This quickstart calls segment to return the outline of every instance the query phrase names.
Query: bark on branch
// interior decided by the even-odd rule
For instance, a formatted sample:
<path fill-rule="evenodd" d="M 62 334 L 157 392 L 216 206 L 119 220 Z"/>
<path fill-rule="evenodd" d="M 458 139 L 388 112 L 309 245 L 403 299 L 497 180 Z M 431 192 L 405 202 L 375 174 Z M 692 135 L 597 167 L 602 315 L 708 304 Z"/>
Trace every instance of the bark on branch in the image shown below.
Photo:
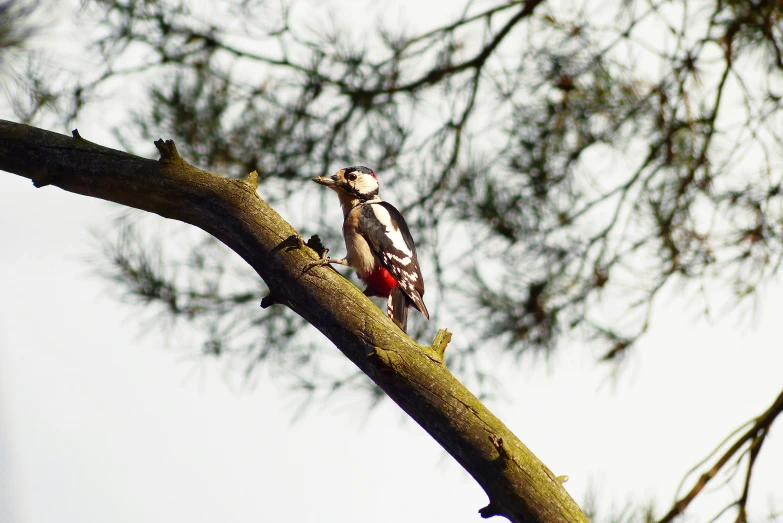
<path fill-rule="evenodd" d="M 502 515 L 515 522 L 581 522 L 588 521 L 554 475 L 521 441 L 456 379 L 443 364 L 443 352 L 451 335 L 441 331 L 432 346 L 422 346 L 412 341 L 354 286 L 330 268 L 317 267 L 305 272 L 309 262 L 317 259 L 315 252 L 305 245 L 298 233 L 259 197 L 256 190 L 257 178 L 251 175 L 247 181 L 227 179 L 191 166 L 179 156 L 172 141 L 155 142 L 162 155 L 158 162 L 96 145 L 77 135 L 70 137 L 19 124 L 0 120 L 0 169 L 31 179 L 36 187 L 52 185 L 71 192 L 115 202 L 192 224 L 215 236 L 249 263 L 267 284 L 276 302 L 286 305 L 317 328 L 451 454 L 470 473 L 488 494 L 490 504 L 480 511 L 483 517 Z"/>

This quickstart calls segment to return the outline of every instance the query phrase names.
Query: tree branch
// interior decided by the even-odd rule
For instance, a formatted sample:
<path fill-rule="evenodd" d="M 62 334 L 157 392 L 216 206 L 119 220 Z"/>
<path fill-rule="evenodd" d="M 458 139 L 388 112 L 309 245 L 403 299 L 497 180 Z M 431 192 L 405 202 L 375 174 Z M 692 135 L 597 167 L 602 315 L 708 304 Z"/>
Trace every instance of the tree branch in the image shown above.
<path fill-rule="evenodd" d="M 264 279 L 276 301 L 287 306 L 317 328 L 451 454 L 470 473 L 488 494 L 490 510 L 482 508 L 482 516 L 502 515 L 515 522 L 581 522 L 588 521 L 555 477 L 518 439 L 445 368 L 442 355 L 449 336 L 444 330 L 430 347 L 415 344 L 354 286 L 331 269 L 322 267 L 305 270 L 318 256 L 303 243 L 298 233 L 258 196 L 252 182 L 224 178 L 191 166 L 181 159 L 172 141 L 155 142 L 163 157 L 157 162 L 96 145 L 74 134 L 73 138 L 23 125 L 0 120 L 0 168 L 31 179 L 38 188 L 49 184 L 71 192 L 115 202 L 194 225 L 211 234 L 240 255 Z"/>
<path fill-rule="evenodd" d="M 744 521 L 746 506 L 754 464 L 759 451 L 772 424 L 783 411 L 783 390 L 770 407 L 761 415 L 742 426 L 741 429 L 751 423 L 751 425 L 714 464 L 711 468 L 702 474 L 689 492 L 675 503 L 669 511 L 658 523 L 669 523 L 684 512 L 690 504 L 704 489 L 707 485 L 740 450 L 747 444 L 749 445 L 749 461 L 742 496 L 731 505 L 737 505 L 739 510 L 738 521 Z M 709 459 L 739 431 L 736 431 L 719 445 L 707 459 Z M 695 471 L 701 464 L 691 470 L 689 474 Z M 706 462 L 706 458 L 702 463 Z"/>

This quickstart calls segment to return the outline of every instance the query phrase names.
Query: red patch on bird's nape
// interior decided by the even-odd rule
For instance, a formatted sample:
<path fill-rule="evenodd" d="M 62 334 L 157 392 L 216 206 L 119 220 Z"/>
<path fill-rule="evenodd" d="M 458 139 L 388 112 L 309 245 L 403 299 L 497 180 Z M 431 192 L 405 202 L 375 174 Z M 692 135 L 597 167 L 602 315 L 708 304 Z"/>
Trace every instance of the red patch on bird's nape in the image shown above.
<path fill-rule="evenodd" d="M 385 267 L 380 267 L 367 275 L 362 277 L 362 279 L 368 286 L 369 295 L 373 295 L 388 298 L 388 297 L 393 289 L 398 286 L 398 282 Z"/>

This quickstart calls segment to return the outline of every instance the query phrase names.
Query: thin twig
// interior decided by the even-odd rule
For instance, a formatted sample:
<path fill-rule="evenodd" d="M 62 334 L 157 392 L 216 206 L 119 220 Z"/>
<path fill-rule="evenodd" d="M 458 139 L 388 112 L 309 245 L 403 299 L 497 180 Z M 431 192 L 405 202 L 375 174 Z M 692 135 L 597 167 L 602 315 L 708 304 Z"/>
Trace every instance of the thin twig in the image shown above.
<path fill-rule="evenodd" d="M 669 511 L 658 523 L 668 523 L 684 512 L 690 504 L 703 490 L 706 486 L 722 469 L 741 448 L 750 442 L 751 448 L 748 470 L 742 497 L 736 502 L 740 508 L 737 521 L 741 521 L 748 492 L 755 458 L 771 425 L 783 410 L 783 390 L 773 404 L 762 414 L 753 420 L 753 424 L 715 463 L 711 468 L 702 475 L 690 491 L 682 498 L 676 502 Z"/>

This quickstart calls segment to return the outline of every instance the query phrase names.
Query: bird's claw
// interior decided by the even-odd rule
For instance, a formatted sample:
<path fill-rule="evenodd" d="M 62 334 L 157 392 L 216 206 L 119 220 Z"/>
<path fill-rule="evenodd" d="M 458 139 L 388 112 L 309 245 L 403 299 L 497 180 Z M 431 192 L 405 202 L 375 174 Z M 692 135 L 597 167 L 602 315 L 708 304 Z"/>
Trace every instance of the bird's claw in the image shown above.
<path fill-rule="evenodd" d="M 319 260 L 309 262 L 306 266 L 302 274 L 309 272 L 313 268 L 317 266 L 325 266 L 329 265 L 335 261 L 328 257 L 328 249 L 325 249 L 321 256 Z"/>

